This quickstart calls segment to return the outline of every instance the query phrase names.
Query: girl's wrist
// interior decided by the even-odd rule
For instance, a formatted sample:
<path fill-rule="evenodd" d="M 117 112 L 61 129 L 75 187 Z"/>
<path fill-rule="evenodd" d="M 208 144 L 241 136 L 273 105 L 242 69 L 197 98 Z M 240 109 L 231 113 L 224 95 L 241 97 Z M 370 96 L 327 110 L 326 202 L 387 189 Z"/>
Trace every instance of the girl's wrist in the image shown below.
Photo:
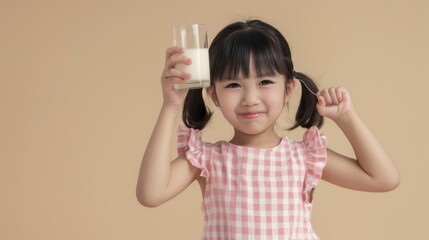
<path fill-rule="evenodd" d="M 169 104 L 163 103 L 161 109 L 162 110 L 171 111 L 169 112 L 179 113 L 181 109 L 181 107 L 179 106 L 177 106 Z"/>
<path fill-rule="evenodd" d="M 353 110 L 342 115 L 336 119 L 335 118 L 334 122 L 341 127 L 342 126 L 347 126 L 351 123 L 358 118 L 358 117 L 357 113 Z"/>

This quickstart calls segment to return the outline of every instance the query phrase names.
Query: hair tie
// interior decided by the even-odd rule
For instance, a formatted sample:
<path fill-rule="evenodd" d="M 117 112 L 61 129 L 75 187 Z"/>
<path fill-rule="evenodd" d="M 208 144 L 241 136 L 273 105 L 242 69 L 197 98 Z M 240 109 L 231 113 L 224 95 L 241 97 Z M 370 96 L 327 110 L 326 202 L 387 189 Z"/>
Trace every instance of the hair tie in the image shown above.
<path fill-rule="evenodd" d="M 296 72 L 297 71 L 293 70 L 293 77 L 300 81 L 308 90 L 310 93 L 317 97 L 317 93 L 316 93 L 310 89 L 310 87 L 304 82 L 305 81 L 297 78 L 296 77 Z"/>
<path fill-rule="evenodd" d="M 316 93 L 309 88 L 309 87 L 303 80 L 299 79 L 298 79 L 307 89 L 310 93 L 317 97 L 317 93 Z"/>

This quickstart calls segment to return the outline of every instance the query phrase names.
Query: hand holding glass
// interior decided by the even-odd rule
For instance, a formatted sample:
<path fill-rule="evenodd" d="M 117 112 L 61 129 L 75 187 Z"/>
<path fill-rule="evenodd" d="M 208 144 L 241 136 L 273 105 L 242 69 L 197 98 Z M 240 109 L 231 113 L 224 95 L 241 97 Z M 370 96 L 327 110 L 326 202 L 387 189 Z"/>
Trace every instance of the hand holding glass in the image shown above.
<path fill-rule="evenodd" d="M 184 84 L 175 84 L 174 89 L 191 89 L 209 87 L 210 85 L 210 81 L 209 58 L 208 51 L 207 30 L 205 25 L 201 24 L 192 24 L 191 26 L 183 25 L 174 27 L 173 32 L 173 42 L 174 46 L 182 47 L 184 51 L 183 55 L 193 60 L 192 61 L 191 65 L 181 64 L 177 64 L 175 68 L 191 74 L 191 79 Z"/>

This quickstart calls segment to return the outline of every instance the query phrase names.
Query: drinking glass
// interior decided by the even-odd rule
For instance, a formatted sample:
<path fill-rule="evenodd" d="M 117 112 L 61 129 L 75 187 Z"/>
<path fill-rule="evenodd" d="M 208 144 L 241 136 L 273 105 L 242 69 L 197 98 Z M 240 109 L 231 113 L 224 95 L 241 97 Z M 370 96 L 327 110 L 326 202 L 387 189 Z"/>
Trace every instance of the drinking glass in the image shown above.
<path fill-rule="evenodd" d="M 207 29 L 204 24 L 193 24 L 191 25 L 185 25 L 175 26 L 173 29 L 173 46 L 183 47 L 184 51 L 183 55 L 192 59 L 192 63 L 190 65 L 182 64 L 176 64 L 175 68 L 191 74 L 191 78 L 185 84 L 175 84 L 174 89 L 191 89 L 202 88 L 210 86 L 210 78 L 209 59 L 208 50 Z"/>

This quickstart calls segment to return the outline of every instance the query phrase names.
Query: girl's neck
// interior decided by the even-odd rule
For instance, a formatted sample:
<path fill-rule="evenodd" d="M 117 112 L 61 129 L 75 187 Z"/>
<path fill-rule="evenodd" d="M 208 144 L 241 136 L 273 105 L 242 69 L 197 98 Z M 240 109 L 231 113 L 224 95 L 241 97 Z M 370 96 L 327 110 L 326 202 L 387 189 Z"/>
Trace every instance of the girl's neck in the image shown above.
<path fill-rule="evenodd" d="M 274 129 L 272 129 L 256 134 L 248 134 L 235 130 L 234 136 L 233 137 L 229 142 L 235 145 L 257 148 L 272 148 L 276 146 L 280 143 L 281 139 L 275 132 Z"/>

